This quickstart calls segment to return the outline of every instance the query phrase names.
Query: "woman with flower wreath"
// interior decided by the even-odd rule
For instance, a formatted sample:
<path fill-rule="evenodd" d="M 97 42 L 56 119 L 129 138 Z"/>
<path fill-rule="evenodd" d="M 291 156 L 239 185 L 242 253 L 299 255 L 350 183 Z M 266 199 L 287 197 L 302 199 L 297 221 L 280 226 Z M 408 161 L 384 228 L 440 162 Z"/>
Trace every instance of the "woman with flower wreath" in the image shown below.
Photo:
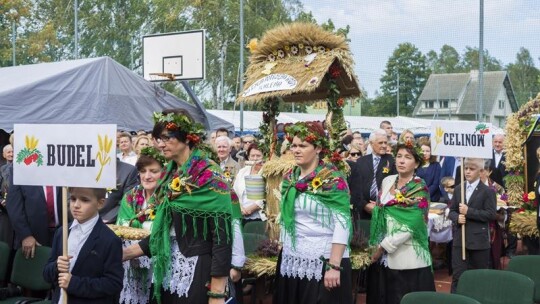
<path fill-rule="evenodd" d="M 368 303 L 398 304 L 406 293 L 417 291 L 435 291 L 434 278 L 431 266 L 432 262 L 429 247 L 426 221 L 429 208 L 429 194 L 425 182 L 415 175 L 415 171 L 423 162 L 423 157 L 420 149 L 415 146 L 412 141 L 397 144 L 395 161 L 398 174 L 389 176 L 383 180 L 379 197 L 379 202 L 373 211 L 371 226 L 370 245 L 377 247 L 372 256 L 372 263 L 379 263 L 382 268 L 378 282 L 380 283 L 375 294 L 368 287 Z"/>
<path fill-rule="evenodd" d="M 297 123 L 286 128 L 296 164 L 284 177 L 281 192 L 281 213 L 280 222 L 283 247 L 279 257 L 276 272 L 276 287 L 273 299 L 274 303 L 284 304 L 291 303 L 305 304 L 322 303 L 352 303 L 351 270 L 348 247 L 352 229 L 349 203 L 350 199 L 349 190 L 343 173 L 334 164 L 322 162 L 322 158 L 328 150 L 326 137 L 321 125 L 314 123 Z"/>
<path fill-rule="evenodd" d="M 234 215 L 230 189 L 218 165 L 209 158 L 209 149 L 202 145 L 205 131 L 202 125 L 194 122 L 185 110 L 167 110 L 153 115 L 155 123 L 152 134 L 165 158 L 170 160 L 161 176 L 156 192 L 156 214 L 150 236 L 136 244 L 124 249 L 124 260 L 146 255 L 152 257 L 153 282 L 151 303 L 187 303 L 191 304 L 224 303 L 226 296 L 226 284 L 230 271 L 233 233 L 232 224 L 233 217 L 239 217 L 239 211 Z"/>
<path fill-rule="evenodd" d="M 154 193 L 156 189 L 161 172 L 166 161 L 159 151 L 153 147 L 147 147 L 142 149 L 138 160 L 135 165 L 137 169 L 141 183 L 125 194 L 121 202 L 116 224 L 119 225 L 150 230 L 152 222 L 155 216 L 154 209 Z"/>

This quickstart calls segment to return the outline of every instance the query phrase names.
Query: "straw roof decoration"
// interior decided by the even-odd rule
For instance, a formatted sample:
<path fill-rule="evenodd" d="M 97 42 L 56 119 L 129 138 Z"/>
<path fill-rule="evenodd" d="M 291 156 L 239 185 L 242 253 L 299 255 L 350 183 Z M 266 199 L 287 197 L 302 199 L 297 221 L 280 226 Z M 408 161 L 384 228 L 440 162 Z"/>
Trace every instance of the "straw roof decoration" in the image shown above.
<path fill-rule="evenodd" d="M 268 31 L 259 42 L 252 40 L 247 46 L 251 51 L 250 64 L 246 72 L 246 80 L 243 91 L 238 97 L 237 102 L 255 103 L 270 98 L 281 97 L 284 101 L 297 102 L 310 102 L 327 99 L 329 88 L 325 77 L 333 63 L 337 64 L 341 73 L 336 80 L 341 97 L 352 97 L 361 95 L 357 80 L 353 70 L 354 63 L 353 58 L 345 38 L 326 31 L 317 25 L 309 23 L 294 23 L 284 25 Z"/>

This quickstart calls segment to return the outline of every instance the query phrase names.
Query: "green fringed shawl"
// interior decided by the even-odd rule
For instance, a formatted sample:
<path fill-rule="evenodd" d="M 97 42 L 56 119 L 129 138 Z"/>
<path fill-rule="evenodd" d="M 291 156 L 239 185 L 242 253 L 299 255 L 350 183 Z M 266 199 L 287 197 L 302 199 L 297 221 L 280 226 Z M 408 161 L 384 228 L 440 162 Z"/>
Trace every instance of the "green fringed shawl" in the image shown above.
<path fill-rule="evenodd" d="M 118 225 L 122 225 L 126 222 L 130 222 L 130 227 L 138 228 L 142 228 L 143 222 L 148 221 L 148 215 L 144 215 L 138 218 L 137 219 L 137 215 L 142 209 L 142 204 L 138 204 L 137 200 L 141 199 L 144 200 L 143 194 L 145 190 L 143 189 L 142 185 L 138 185 L 126 193 L 123 197 L 121 201 L 116 224 Z M 147 206 L 151 205 L 154 201 L 154 196 L 150 196 L 152 197 L 146 199 L 147 201 Z"/>
<path fill-rule="evenodd" d="M 396 204 L 378 205 L 373 210 L 370 229 L 371 231 L 369 244 L 373 246 L 379 245 L 386 236 L 401 232 L 407 232 L 412 234 L 412 244 L 417 256 L 431 266 L 431 255 L 430 255 L 426 221 L 429 208 L 429 193 L 424 181 L 420 177 L 416 177 L 404 186 L 401 191 L 410 204 Z M 394 223 L 391 230 L 388 229 L 387 222 L 388 218 L 392 219 Z"/>
<path fill-rule="evenodd" d="M 225 229 L 227 236 L 226 241 L 218 238 L 218 242 L 231 242 L 231 220 L 240 212 L 238 202 L 238 212 L 231 203 L 231 194 L 229 185 L 225 180 L 219 167 L 215 162 L 211 161 L 199 149 L 194 149 L 185 163 L 178 169 L 176 162 L 170 162 L 158 184 L 156 191 L 159 203 L 156 208 L 156 213 L 150 237 L 150 247 L 154 276 L 154 297 L 161 304 L 160 289 L 164 278 L 170 270 L 170 230 L 173 212 L 180 214 L 183 219 L 187 216 L 193 218 L 194 237 L 198 237 L 197 221 L 203 221 L 202 237 L 206 239 L 209 233 L 214 233 L 219 237 L 219 229 Z M 182 189 L 178 192 L 171 190 L 169 184 L 177 177 L 183 181 Z M 213 221 L 216 231 L 208 231 L 208 221 Z M 185 234 L 187 229 L 185 219 L 181 230 Z M 220 220 L 225 222 L 225 227 L 219 227 Z"/>
<path fill-rule="evenodd" d="M 334 214 L 337 214 L 341 225 L 350 232 L 352 231 L 352 224 L 350 212 L 350 198 L 349 189 L 344 174 L 340 171 L 332 164 L 320 162 L 314 171 L 301 179 L 299 179 L 300 169 L 297 165 L 286 174 L 282 183 L 281 194 L 282 192 L 280 223 L 286 233 L 292 240 L 293 248 L 296 244 L 295 209 L 295 201 L 298 196 L 303 193 L 322 203 L 330 211 L 319 219 L 323 226 L 327 227 L 331 220 Z M 310 210 L 311 213 L 317 215 L 317 206 L 315 210 Z M 353 234 L 349 233 L 349 242 Z"/>

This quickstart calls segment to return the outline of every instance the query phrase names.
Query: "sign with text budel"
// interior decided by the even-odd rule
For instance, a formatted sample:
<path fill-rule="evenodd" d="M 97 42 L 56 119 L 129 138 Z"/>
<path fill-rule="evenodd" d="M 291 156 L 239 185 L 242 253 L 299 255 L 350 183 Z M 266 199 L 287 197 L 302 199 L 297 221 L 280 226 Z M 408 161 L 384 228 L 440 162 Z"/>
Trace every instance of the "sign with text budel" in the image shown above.
<path fill-rule="evenodd" d="M 493 151 L 492 144 L 492 129 L 490 123 L 486 123 L 471 121 L 432 121 L 431 126 L 431 155 L 478 158 L 491 159 Z"/>
<path fill-rule="evenodd" d="M 68 124 L 14 124 L 14 143 L 13 182 L 17 185 L 41 185 L 99 188 L 116 188 L 116 125 Z"/>

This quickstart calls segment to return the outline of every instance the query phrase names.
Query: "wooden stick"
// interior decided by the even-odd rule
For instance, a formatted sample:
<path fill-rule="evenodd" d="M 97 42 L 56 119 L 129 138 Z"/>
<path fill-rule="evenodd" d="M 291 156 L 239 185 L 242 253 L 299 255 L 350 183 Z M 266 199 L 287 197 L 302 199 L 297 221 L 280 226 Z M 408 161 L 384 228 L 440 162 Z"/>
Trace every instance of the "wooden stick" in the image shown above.
<path fill-rule="evenodd" d="M 63 238 L 62 240 L 63 256 L 68 256 L 68 204 L 67 202 L 68 198 L 67 191 L 67 187 L 62 187 L 62 232 Z M 63 295 L 63 304 L 67 304 L 68 296 L 66 290 L 62 287 L 61 292 Z"/>
<path fill-rule="evenodd" d="M 465 190 L 464 185 L 465 181 L 464 174 L 464 159 L 465 158 L 461 157 L 461 164 L 460 168 L 461 178 L 460 188 L 461 192 L 461 203 L 465 203 Z M 462 238 L 462 260 L 466 260 L 465 236 L 465 224 L 462 224 L 461 228 Z"/>

